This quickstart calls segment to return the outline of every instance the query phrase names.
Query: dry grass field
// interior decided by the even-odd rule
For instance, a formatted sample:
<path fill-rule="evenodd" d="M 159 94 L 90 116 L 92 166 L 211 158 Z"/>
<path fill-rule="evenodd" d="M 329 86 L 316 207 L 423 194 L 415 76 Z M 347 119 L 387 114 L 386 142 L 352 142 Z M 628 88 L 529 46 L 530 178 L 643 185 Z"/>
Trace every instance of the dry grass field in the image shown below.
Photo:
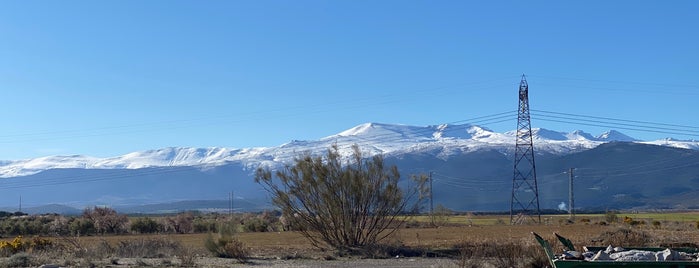
<path fill-rule="evenodd" d="M 414 258 L 418 260 L 410 263 L 417 267 L 432 263 L 440 263 L 439 267 L 494 267 L 503 266 L 526 267 L 541 267 L 546 264 L 543 253 L 530 232 L 539 233 L 556 245 L 553 236 L 554 232 L 571 239 L 574 244 L 580 246 L 586 245 L 605 246 L 609 244 L 624 246 L 699 245 L 699 231 L 696 226 L 699 214 L 692 213 L 655 214 L 618 214 L 618 223 L 606 224 L 604 215 L 578 215 L 574 223 L 566 222 L 567 216 L 561 215 L 543 217 L 544 225 L 511 225 L 502 223 L 509 221 L 509 216 L 452 216 L 440 219 L 443 226 L 433 227 L 415 226 L 414 222 L 429 222 L 430 218 L 425 216 L 415 217 L 412 224 L 400 229 L 384 242 L 389 246 L 378 251 L 374 256 L 349 256 L 315 248 L 297 232 L 245 232 L 235 234 L 249 251 L 250 263 L 240 264 L 237 260 L 214 258 L 203 246 L 208 234 L 172 234 L 94 236 L 51 238 L 56 244 L 64 245 L 63 250 L 69 252 L 68 247 L 79 248 L 88 253 L 96 248 L 107 247 L 118 248 L 120 244 L 138 251 L 139 246 L 149 247 L 144 241 L 158 241 L 166 246 L 177 245 L 180 249 L 154 257 L 150 256 L 139 257 L 137 252 L 125 257 L 114 253 L 90 255 L 70 253 L 73 259 L 57 261 L 64 266 L 110 266 L 115 267 L 138 266 L 183 266 L 228 267 L 234 265 L 247 265 L 283 267 L 292 266 L 324 266 L 349 267 L 337 264 L 342 263 L 347 264 L 367 258 Z M 36 260 L 33 264 L 56 260 L 54 255 Z M 384 265 L 378 260 L 373 264 L 364 260 L 364 266 Z M 632 225 L 624 221 L 624 217 L 631 217 L 637 221 Z"/>

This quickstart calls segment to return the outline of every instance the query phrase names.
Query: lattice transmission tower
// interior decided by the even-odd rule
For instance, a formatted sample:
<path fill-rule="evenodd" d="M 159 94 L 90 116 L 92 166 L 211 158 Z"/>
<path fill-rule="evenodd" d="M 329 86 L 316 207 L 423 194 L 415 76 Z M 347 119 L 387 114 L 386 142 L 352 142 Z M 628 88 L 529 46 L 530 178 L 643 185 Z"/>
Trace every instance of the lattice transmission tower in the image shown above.
<path fill-rule="evenodd" d="M 540 223 L 541 219 L 539 207 L 538 191 L 532 134 L 528 96 L 528 84 L 523 74 L 519 87 L 519 98 L 518 119 L 516 135 L 516 142 L 514 164 L 513 186 L 512 191 L 510 213 L 510 224 L 521 224 L 529 222 Z"/>

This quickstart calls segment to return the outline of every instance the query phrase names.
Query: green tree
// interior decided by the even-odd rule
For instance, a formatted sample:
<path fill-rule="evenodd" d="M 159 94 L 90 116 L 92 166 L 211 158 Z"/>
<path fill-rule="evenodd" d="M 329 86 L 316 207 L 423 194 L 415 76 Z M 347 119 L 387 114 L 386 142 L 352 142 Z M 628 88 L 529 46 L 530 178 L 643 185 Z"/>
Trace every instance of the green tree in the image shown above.
<path fill-rule="evenodd" d="M 154 220 L 148 217 L 144 217 L 146 218 L 139 218 L 131 222 L 130 229 L 132 232 L 144 234 L 149 233 L 155 233 L 159 232 L 163 230 L 163 226 L 161 224 Z"/>
<path fill-rule="evenodd" d="M 372 245 L 393 234 L 404 220 L 400 215 L 406 211 L 414 211 L 425 188 L 426 176 L 412 176 L 415 184 L 404 192 L 399 186 L 400 175 L 396 166 L 388 166 L 380 155 L 369 158 L 364 158 L 358 146 L 354 145 L 352 155 L 344 160 L 335 144 L 322 156 L 313 156 L 309 153 L 302 154 L 295 159 L 295 164 L 273 173 L 268 169 L 258 168 L 255 179 L 271 194 L 273 203 L 281 209 L 292 225 L 304 226 L 298 230 L 317 247 L 328 245 L 337 249 L 356 249 Z"/>
<path fill-rule="evenodd" d="M 73 218 L 69 223 L 69 229 L 71 234 L 79 236 L 80 235 L 87 235 L 96 233 L 96 228 L 95 230 L 94 222 L 88 219 L 84 218 Z"/>

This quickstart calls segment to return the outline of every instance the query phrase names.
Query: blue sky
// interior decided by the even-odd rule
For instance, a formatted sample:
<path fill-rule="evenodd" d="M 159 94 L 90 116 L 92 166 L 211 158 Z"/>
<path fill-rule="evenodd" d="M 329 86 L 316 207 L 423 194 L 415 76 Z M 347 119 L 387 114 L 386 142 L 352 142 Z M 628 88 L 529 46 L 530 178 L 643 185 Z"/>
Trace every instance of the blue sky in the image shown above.
<path fill-rule="evenodd" d="M 458 122 L 517 109 L 517 87 L 522 72 L 528 76 L 532 109 L 582 115 L 699 127 L 696 110 L 699 97 L 698 3 L 694 1 L 534 1 L 322 1 L 7 1 L 0 3 L 0 126 L 0 159 L 7 160 L 52 155 L 80 154 L 103 157 L 170 146 L 237 147 L 276 146 L 291 140 L 311 140 L 331 135 L 365 122 L 429 125 Z M 533 126 L 563 131 L 582 129 L 596 135 L 609 128 L 538 120 L 533 116 Z M 699 140 L 699 136 L 620 130 L 641 139 L 678 138 Z M 517 121 L 513 120 L 485 125 L 496 131 L 513 130 Z"/>

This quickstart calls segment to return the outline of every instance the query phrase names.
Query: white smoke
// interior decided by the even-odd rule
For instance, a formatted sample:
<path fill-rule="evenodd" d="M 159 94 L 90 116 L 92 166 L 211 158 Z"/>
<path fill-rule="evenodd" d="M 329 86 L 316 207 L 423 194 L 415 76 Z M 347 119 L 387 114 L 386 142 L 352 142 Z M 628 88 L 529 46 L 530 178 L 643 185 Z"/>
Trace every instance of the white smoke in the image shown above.
<path fill-rule="evenodd" d="M 567 210 L 567 206 L 565 202 L 562 202 L 558 205 L 558 209 L 561 210 Z"/>

